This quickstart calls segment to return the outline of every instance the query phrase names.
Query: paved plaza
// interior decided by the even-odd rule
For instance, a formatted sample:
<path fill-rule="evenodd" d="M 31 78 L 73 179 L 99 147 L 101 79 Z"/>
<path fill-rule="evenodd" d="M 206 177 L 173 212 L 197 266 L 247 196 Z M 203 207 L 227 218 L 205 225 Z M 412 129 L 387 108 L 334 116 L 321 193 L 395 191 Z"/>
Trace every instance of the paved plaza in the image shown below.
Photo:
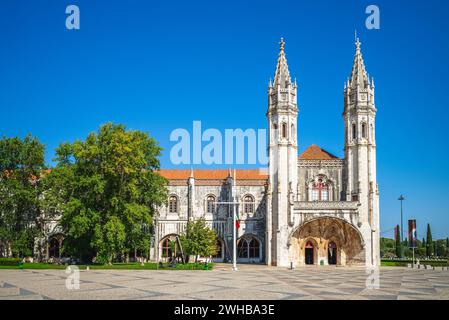
<path fill-rule="evenodd" d="M 66 285 L 67 274 L 62 270 L 0 270 L 0 299 L 181 299 L 185 300 L 196 299 L 236 299 L 240 300 L 247 299 L 375 299 L 449 299 L 449 271 L 414 269 L 395 267 L 384 267 L 380 269 L 378 281 L 363 268 L 347 267 L 305 267 L 292 270 L 258 265 L 241 265 L 238 272 L 232 272 L 230 265 L 221 264 L 211 271 L 167 271 L 145 270 L 100 270 L 80 271 L 80 288 L 76 290 L 67 290 Z M 378 289 L 370 288 L 377 285 Z"/>

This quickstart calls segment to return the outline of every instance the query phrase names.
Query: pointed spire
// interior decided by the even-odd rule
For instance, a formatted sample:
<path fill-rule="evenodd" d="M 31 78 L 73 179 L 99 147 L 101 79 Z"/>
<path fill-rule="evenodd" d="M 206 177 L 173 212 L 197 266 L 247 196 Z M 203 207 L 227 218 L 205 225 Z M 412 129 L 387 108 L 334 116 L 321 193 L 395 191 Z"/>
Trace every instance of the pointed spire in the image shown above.
<path fill-rule="evenodd" d="M 368 84 L 368 78 L 363 59 L 361 51 L 361 44 L 358 37 L 357 39 L 356 37 L 356 43 L 355 41 L 356 49 L 350 80 L 350 86 L 353 87 L 359 86 L 361 88 L 366 88 Z"/>
<path fill-rule="evenodd" d="M 276 88 L 279 84 L 282 88 L 286 88 L 287 84 L 291 84 L 291 79 L 284 50 L 285 43 L 283 38 L 281 38 L 280 43 L 280 51 L 278 57 L 274 81 L 274 85 Z"/>

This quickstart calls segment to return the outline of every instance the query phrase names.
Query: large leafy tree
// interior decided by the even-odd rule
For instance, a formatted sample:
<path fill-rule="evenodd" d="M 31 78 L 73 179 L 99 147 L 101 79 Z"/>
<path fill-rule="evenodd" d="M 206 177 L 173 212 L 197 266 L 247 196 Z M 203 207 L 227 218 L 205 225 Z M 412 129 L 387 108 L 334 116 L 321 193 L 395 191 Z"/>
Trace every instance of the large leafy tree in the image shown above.
<path fill-rule="evenodd" d="M 157 207 L 166 200 L 166 180 L 155 172 L 160 168 L 159 158 L 161 150 L 156 141 L 141 131 L 128 130 L 122 125 L 107 123 L 99 128 L 98 132 L 89 134 L 85 141 L 61 144 L 56 151 L 56 166 L 45 180 L 51 194 L 49 198 L 62 214 L 60 222 L 67 236 L 64 246 L 66 252 L 86 260 L 96 256 L 98 262 L 110 263 L 118 256 L 126 256 L 130 251 L 139 250 L 147 252 L 150 244 L 150 231 L 152 224 L 152 218 Z"/>
<path fill-rule="evenodd" d="M 186 232 L 180 236 L 181 244 L 182 242 L 183 249 L 187 256 L 194 256 L 196 263 L 199 256 L 207 257 L 216 254 L 217 250 L 216 243 L 217 245 L 217 235 L 215 231 L 209 227 L 208 227 L 204 218 L 201 218 L 195 221 L 189 221 L 187 224 Z"/>
<path fill-rule="evenodd" d="M 22 139 L 18 137 L 9 138 L 3 137 L 0 141 L 0 243 L 3 247 L 0 254 L 12 255 L 20 257 L 33 254 L 34 239 L 42 230 L 41 208 L 42 190 L 39 179 L 42 171 L 45 167 L 44 156 L 45 146 L 41 144 L 37 138 L 28 135 Z"/>

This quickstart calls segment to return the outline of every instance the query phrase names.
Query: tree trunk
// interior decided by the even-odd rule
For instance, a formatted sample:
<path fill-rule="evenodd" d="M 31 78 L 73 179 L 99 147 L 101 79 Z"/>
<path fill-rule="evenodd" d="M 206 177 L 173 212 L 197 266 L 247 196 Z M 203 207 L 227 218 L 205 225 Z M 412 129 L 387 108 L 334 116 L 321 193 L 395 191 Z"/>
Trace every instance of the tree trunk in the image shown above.
<path fill-rule="evenodd" d="M 12 256 L 12 250 L 11 241 L 7 241 L 7 255 L 10 259 Z"/>

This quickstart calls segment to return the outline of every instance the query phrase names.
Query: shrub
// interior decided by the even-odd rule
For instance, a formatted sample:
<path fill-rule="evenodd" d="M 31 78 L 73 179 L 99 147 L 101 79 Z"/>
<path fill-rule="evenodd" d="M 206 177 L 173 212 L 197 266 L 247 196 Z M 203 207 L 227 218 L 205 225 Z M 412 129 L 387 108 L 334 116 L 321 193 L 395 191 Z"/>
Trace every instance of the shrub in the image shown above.
<path fill-rule="evenodd" d="M 0 258 L 0 265 L 7 266 L 16 266 L 21 264 L 22 260 L 18 258 Z"/>

